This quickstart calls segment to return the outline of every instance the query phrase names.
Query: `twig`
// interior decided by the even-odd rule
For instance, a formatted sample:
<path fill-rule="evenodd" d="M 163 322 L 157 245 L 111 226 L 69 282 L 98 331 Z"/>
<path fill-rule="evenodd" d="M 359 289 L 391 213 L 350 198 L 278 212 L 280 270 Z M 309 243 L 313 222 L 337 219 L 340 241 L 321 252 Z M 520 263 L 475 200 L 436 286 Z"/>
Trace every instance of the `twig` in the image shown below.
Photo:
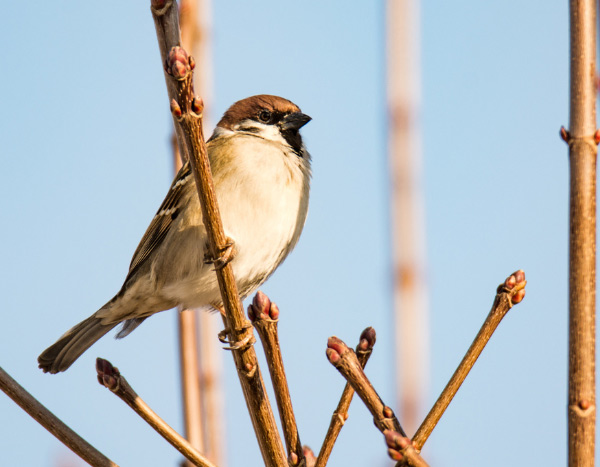
<path fill-rule="evenodd" d="M 365 374 L 355 352 L 350 349 L 342 340 L 334 336 L 328 338 L 326 354 L 329 361 L 344 377 L 363 401 L 373 416 L 375 425 L 382 433 L 386 430 L 393 430 L 406 436 L 395 415 L 390 407 L 385 406 L 378 394 Z"/>
<path fill-rule="evenodd" d="M 193 61 L 182 48 L 178 47 L 179 35 L 177 12 L 171 0 L 152 0 L 152 12 L 155 23 L 161 56 L 165 64 L 165 77 L 179 145 L 188 156 L 198 191 L 204 224 L 207 231 L 210 253 L 214 259 L 225 257 L 232 247 L 226 239 L 218 209 L 202 128 L 201 115 L 203 108 L 202 101 L 194 96 L 192 80 Z M 238 374 L 264 461 L 267 467 L 276 467 L 286 464 L 285 453 L 261 376 L 252 342 L 252 328 L 248 326 L 244 316 L 231 265 L 227 262 L 223 267 L 215 268 L 226 315 L 226 324 L 229 341 L 235 344 L 231 347 Z"/>
<path fill-rule="evenodd" d="M 347 380 L 365 404 L 373 416 L 375 425 L 388 439 L 389 433 L 396 433 L 398 437 L 405 438 L 407 442 L 404 447 L 398 447 L 398 459 L 402 459 L 402 464 L 417 467 L 424 467 L 428 465 L 420 456 L 410 443 L 391 408 L 384 405 L 381 399 L 366 376 L 355 353 L 342 341 L 336 337 L 330 337 L 327 346 L 327 358 Z"/>
<path fill-rule="evenodd" d="M 287 449 L 290 466 L 295 466 L 305 464 L 303 449 L 299 435 L 282 358 L 278 335 L 278 328 L 279 310 L 276 304 L 271 302 L 269 298 L 259 290 L 255 295 L 252 303 L 248 308 L 248 316 L 260 337 L 264 350 L 274 390 Z"/>
<path fill-rule="evenodd" d="M 348 411 L 355 391 L 349 383 L 346 383 L 341 397 L 337 407 L 332 416 L 330 424 L 318 456 L 316 460 L 315 467 L 325 467 L 327 463 L 338 436 L 348 416 Z M 376 332 L 371 326 L 362 331 L 356 351 L 360 365 L 364 369 L 372 353 L 376 340 Z"/>
<path fill-rule="evenodd" d="M 570 177 L 569 296 L 569 390 L 568 394 L 569 456 L 569 467 L 593 466 L 595 457 L 596 394 L 595 370 L 596 294 L 596 180 L 597 146 L 600 139 L 600 133 L 596 129 L 596 50 L 597 2 L 593 0 L 570 0 L 570 130 L 566 139 L 569 145 Z"/>
<path fill-rule="evenodd" d="M 95 467 L 118 467 L 118 465 L 110 460 L 71 429 L 44 406 L 21 386 L 0 367 L 0 388 L 5 393 L 26 412 L 47 430 L 86 462 Z"/>
<path fill-rule="evenodd" d="M 507 278 L 504 283 L 498 286 L 497 293 L 491 310 L 481 328 L 455 372 L 430 411 L 418 429 L 412 440 L 414 447 L 420 451 L 475 363 L 497 327 L 508 311 L 513 305 L 522 301 L 525 295 L 525 273 L 520 269 Z"/>
<path fill-rule="evenodd" d="M 107 388 L 119 397 L 164 438 L 184 456 L 195 465 L 201 467 L 214 467 L 216 466 L 201 454 L 184 438 L 180 435 L 155 413 L 137 394 L 126 381 L 125 377 L 120 374 L 119 370 L 106 360 L 101 358 L 97 358 L 96 363 L 96 367 L 99 383 Z"/>

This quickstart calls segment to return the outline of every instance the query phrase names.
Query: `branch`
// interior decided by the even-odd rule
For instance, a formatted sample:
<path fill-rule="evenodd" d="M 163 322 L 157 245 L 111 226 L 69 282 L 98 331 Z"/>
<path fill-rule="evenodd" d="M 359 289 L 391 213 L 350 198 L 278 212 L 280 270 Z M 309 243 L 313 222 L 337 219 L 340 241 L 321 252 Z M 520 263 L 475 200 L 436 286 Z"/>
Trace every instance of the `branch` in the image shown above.
<path fill-rule="evenodd" d="M 402 461 L 400 465 L 407 465 L 415 467 L 426 467 L 427 463 L 421 458 L 410 442 L 390 407 L 385 406 L 365 374 L 355 353 L 347 347 L 345 343 L 336 337 L 330 337 L 328 341 L 327 356 L 329 360 L 348 381 L 365 404 L 373 416 L 376 427 L 388 438 L 392 432 L 398 437 L 407 440 L 402 442 L 402 446 L 396 446 L 396 453 L 388 452 L 393 459 Z"/>
<path fill-rule="evenodd" d="M 418 429 L 412 440 L 414 447 L 420 451 L 475 363 L 479 357 L 482 351 L 501 321 L 513 305 L 522 301 L 525 295 L 525 273 L 520 269 L 507 278 L 504 283 L 498 286 L 497 293 L 492 308 L 475 339 L 469 348 L 455 372 L 430 411 Z"/>
<path fill-rule="evenodd" d="M 201 206 L 203 219 L 207 232 L 210 253 L 215 260 L 228 257 L 233 249 L 225 236 L 216 200 L 202 128 L 202 100 L 194 96 L 192 79 L 193 61 L 179 45 L 178 11 L 171 0 L 152 0 L 152 12 L 155 23 L 161 56 L 165 66 L 165 77 L 179 145 L 188 158 L 195 179 Z M 235 344 L 231 347 L 238 374 L 257 438 L 265 464 L 269 467 L 276 467 L 286 464 L 285 454 L 259 368 L 252 342 L 252 329 L 245 320 L 231 265 L 224 259 L 224 266 L 215 268 L 226 315 L 226 324 L 229 341 Z"/>
<path fill-rule="evenodd" d="M 96 367 L 99 383 L 118 396 L 165 439 L 193 464 L 200 467 L 214 467 L 216 466 L 201 454 L 184 438 L 180 435 L 155 413 L 137 394 L 131 387 L 116 367 L 113 367 L 111 363 L 101 358 L 97 358 L 96 363 Z"/>
<path fill-rule="evenodd" d="M 355 391 L 349 383 L 346 383 L 341 397 L 337 407 L 334 412 L 327 432 L 316 462 L 315 467 L 325 467 L 327 463 L 335 443 L 340 432 L 348 417 L 348 410 Z M 362 331 L 356 351 L 360 365 L 364 369 L 372 353 L 376 340 L 376 332 L 371 326 Z"/>
<path fill-rule="evenodd" d="M 328 340 L 326 354 L 329 361 L 344 377 L 363 401 L 373 416 L 375 425 L 382 433 L 386 430 L 392 430 L 406 436 L 406 434 L 400 425 L 391 408 L 384 405 L 384 404 L 364 372 L 355 352 L 350 349 L 342 340 L 332 335 Z"/>
<path fill-rule="evenodd" d="M 66 446 L 88 463 L 95 467 L 118 467 L 118 465 L 109 459 L 86 441 L 59 419 L 13 379 L 0 367 L 0 388 L 4 392 L 27 413 Z"/>
<path fill-rule="evenodd" d="M 305 463 L 302 444 L 299 435 L 282 358 L 278 335 L 278 326 L 279 310 L 276 304 L 271 302 L 269 298 L 259 290 L 255 296 L 252 303 L 248 308 L 248 316 L 259 335 L 263 346 L 272 382 L 284 434 L 290 465 L 295 466 Z"/>
<path fill-rule="evenodd" d="M 570 171 L 569 286 L 569 380 L 568 403 L 569 447 L 569 467 L 594 466 L 595 453 L 596 395 L 595 369 L 596 281 L 596 180 L 597 148 L 600 135 L 596 128 L 596 50 L 597 2 L 593 0 L 570 0 L 570 130 L 568 135 Z"/>

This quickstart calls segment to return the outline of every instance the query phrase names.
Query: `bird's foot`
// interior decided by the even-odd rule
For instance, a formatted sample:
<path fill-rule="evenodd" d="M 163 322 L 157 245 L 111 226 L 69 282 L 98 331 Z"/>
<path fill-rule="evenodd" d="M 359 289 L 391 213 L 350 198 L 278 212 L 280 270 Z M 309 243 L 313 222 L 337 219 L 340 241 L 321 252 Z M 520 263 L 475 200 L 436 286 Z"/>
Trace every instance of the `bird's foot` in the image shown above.
<path fill-rule="evenodd" d="M 220 270 L 233 260 L 236 254 L 235 246 L 235 242 L 229 237 L 226 238 L 226 243 L 221 250 L 218 258 L 211 258 L 208 252 L 204 260 L 205 264 L 214 264 L 216 270 Z"/>
<path fill-rule="evenodd" d="M 242 330 L 246 330 L 246 336 L 239 341 L 235 342 L 231 342 L 227 337 L 230 332 L 229 328 L 224 329 L 218 333 L 218 337 L 219 341 L 225 344 L 230 344 L 223 350 L 242 350 L 247 348 L 254 344 L 256 341 L 252 332 L 247 332 L 253 327 L 249 320 L 245 320 L 242 326 Z"/>

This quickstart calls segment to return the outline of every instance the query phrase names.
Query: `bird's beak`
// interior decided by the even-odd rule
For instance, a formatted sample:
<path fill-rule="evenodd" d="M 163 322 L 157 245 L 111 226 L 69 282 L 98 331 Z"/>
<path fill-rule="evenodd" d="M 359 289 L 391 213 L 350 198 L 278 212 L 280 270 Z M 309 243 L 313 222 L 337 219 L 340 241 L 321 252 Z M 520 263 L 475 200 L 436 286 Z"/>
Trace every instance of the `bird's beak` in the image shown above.
<path fill-rule="evenodd" d="M 288 115 L 283 118 L 280 124 L 282 130 L 298 130 L 301 128 L 311 120 L 311 117 L 300 112 L 296 112 Z"/>

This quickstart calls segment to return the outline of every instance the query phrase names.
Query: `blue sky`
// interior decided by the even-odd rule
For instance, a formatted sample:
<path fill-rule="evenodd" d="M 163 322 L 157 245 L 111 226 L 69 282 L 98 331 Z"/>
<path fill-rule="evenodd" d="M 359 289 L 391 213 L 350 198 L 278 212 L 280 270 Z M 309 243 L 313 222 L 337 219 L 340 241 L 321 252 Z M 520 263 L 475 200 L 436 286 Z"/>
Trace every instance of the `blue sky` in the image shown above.
<path fill-rule="evenodd" d="M 119 289 L 133 251 L 171 182 L 170 117 L 153 24 L 147 1 L 102 5 L 86 2 L 9 2 L 3 7 L 0 137 L 2 144 L 0 187 L 4 225 L 0 235 L 0 310 L 0 365 L 74 429 L 120 465 L 176 465 L 180 456 L 116 398 L 95 381 L 94 357 L 105 357 L 119 367 L 142 397 L 175 428 L 182 430 L 174 311 L 156 314 L 125 340 L 102 339 L 65 374 L 50 377 L 37 369 L 36 356 L 72 325 L 95 311 Z M 421 6 L 423 192 L 426 208 L 427 277 L 430 296 L 431 371 L 428 407 L 443 387 L 488 313 L 496 286 L 511 272 L 523 267 L 529 280 L 526 300 L 508 314 L 422 452 L 432 464 L 448 466 L 563 465 L 566 460 L 568 166 L 566 145 L 558 138 L 558 127 L 568 124 L 568 12 L 565 4 L 508 1 L 502 2 L 426 2 Z M 353 346 L 362 329 L 371 324 L 378 331 L 378 344 L 366 370 L 384 400 L 393 403 L 391 309 L 384 53 L 384 4 L 380 2 L 224 2 L 213 4 L 214 120 L 235 100 L 261 92 L 289 97 L 314 119 L 302 131 L 314 161 L 311 206 L 303 237 L 293 254 L 263 288 L 281 308 L 280 334 L 302 441 L 317 450 L 345 382 L 325 359 L 326 338 L 334 333 Z M 72 455 L 8 399 L 0 394 L 3 434 L 0 443 L 0 464 L 50 467 Z M 329 465 L 388 465 L 385 446 L 363 405 L 355 402 Z M 230 356 L 225 354 L 227 445 L 229 466 L 260 465 L 260 458 Z"/>

